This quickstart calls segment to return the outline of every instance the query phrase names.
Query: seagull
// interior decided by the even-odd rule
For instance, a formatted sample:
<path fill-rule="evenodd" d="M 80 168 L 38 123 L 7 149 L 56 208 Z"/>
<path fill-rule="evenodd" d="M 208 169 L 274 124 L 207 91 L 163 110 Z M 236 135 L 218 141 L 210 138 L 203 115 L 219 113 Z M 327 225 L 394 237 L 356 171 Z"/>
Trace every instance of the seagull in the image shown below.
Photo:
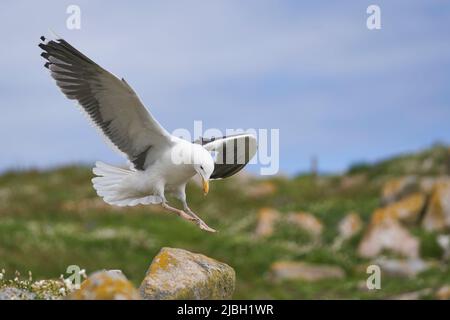
<path fill-rule="evenodd" d="M 184 219 L 195 223 L 200 229 L 211 232 L 216 232 L 188 207 L 185 189 L 188 181 L 198 174 L 201 178 L 204 194 L 209 193 L 209 181 L 229 177 L 240 171 L 255 155 L 257 147 L 256 138 L 251 134 L 244 133 L 216 138 L 201 138 L 193 142 L 185 140 L 170 134 L 149 112 L 130 85 L 123 78 L 119 78 L 101 67 L 62 38 L 57 37 L 51 40 L 41 36 L 39 46 L 42 50 L 41 56 L 46 60 L 45 66 L 61 91 L 69 99 L 75 101 L 80 109 L 105 139 L 108 145 L 128 159 L 128 168 L 118 167 L 98 161 L 92 171 L 97 176 L 92 179 L 93 186 L 97 193 L 106 203 L 117 206 L 158 205 Z M 181 201 L 183 208 L 179 209 L 168 204 L 166 193 Z"/>

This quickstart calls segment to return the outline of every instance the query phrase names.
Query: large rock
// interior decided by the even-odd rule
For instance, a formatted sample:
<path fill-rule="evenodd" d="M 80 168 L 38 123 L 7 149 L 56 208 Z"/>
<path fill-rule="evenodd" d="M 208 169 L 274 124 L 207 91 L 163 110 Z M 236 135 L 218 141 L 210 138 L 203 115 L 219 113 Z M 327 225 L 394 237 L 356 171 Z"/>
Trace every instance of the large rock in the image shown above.
<path fill-rule="evenodd" d="M 438 289 L 436 293 L 436 298 L 442 300 L 450 300 L 450 285 L 444 285 L 444 286 Z"/>
<path fill-rule="evenodd" d="M 383 218 L 391 218 L 410 223 L 414 223 L 418 221 L 421 213 L 424 208 L 426 201 L 426 197 L 421 193 L 414 193 L 400 200 L 385 207 L 377 209 L 374 214 L 379 216 Z"/>
<path fill-rule="evenodd" d="M 348 214 L 340 221 L 340 222 L 338 226 L 339 234 L 340 238 L 344 239 L 344 240 L 352 238 L 352 237 L 360 232 L 362 228 L 363 224 L 363 223 L 360 217 L 357 213 L 353 212 L 352 212 Z"/>
<path fill-rule="evenodd" d="M 382 189 L 382 204 L 388 204 L 396 201 L 417 188 L 418 181 L 416 176 L 407 176 L 405 177 L 392 179 L 385 183 Z"/>
<path fill-rule="evenodd" d="M 414 277 L 420 273 L 426 270 L 430 267 L 430 264 L 418 258 L 408 259 L 403 260 L 401 259 L 388 259 L 384 258 L 382 259 L 378 259 L 373 263 L 380 267 L 382 274 L 395 277 Z"/>
<path fill-rule="evenodd" d="M 394 296 L 389 298 L 389 300 L 419 300 L 424 298 L 432 293 L 432 289 L 430 288 L 426 288 L 416 291 L 408 292 L 397 295 Z"/>
<path fill-rule="evenodd" d="M 415 258 L 419 256 L 419 243 L 418 239 L 411 235 L 409 231 L 406 229 L 395 219 L 381 215 L 375 213 L 369 226 L 358 247 L 358 254 L 362 257 L 369 258 L 374 257 L 380 254 L 385 250 L 388 250 L 406 257 Z"/>
<path fill-rule="evenodd" d="M 275 184 L 273 182 L 269 181 L 263 181 L 259 182 L 247 185 L 244 190 L 245 194 L 249 197 L 256 199 L 269 196 L 274 194 L 276 192 L 277 188 Z"/>
<path fill-rule="evenodd" d="M 153 300 L 162 300 L 185 299 L 193 300 L 206 299 L 231 299 L 235 286 L 235 272 L 230 266 L 200 254 L 192 253 L 186 250 L 170 248 L 163 248 L 153 260 L 140 287 L 141 294 L 144 299 Z"/>
<path fill-rule="evenodd" d="M 323 225 L 321 221 L 313 215 L 309 213 L 303 212 L 299 212 L 297 213 L 292 213 L 288 215 L 287 220 L 289 223 L 300 228 L 301 229 L 313 235 L 314 236 L 320 236 L 323 230 Z"/>
<path fill-rule="evenodd" d="M 86 280 L 81 283 L 80 289 L 73 292 L 68 298 L 72 300 L 140 300 L 141 298 L 137 289 L 126 278 L 119 270 L 111 270 L 109 271 L 98 271 L 89 276 Z"/>
<path fill-rule="evenodd" d="M 258 213 L 257 224 L 255 232 L 255 235 L 259 237 L 267 237 L 273 234 L 274 232 L 275 225 L 279 218 L 280 218 L 280 214 L 276 209 L 268 208 L 261 208 Z"/>
<path fill-rule="evenodd" d="M 437 238 L 437 242 L 443 251 L 443 255 L 442 257 L 444 261 L 446 261 L 450 260 L 450 235 L 439 235 Z"/>
<path fill-rule="evenodd" d="M 450 182 L 446 181 L 436 183 L 433 189 L 429 204 L 423 220 L 423 226 L 426 230 L 433 231 L 441 231 L 450 227 Z"/>
<path fill-rule="evenodd" d="M 335 239 L 333 243 L 331 248 L 336 251 L 336 250 L 340 250 L 344 242 L 345 241 L 353 237 L 361 231 L 363 226 L 363 222 L 358 214 L 354 212 L 348 214 L 339 222 L 338 227 L 339 234 Z"/>
<path fill-rule="evenodd" d="M 269 272 L 270 276 L 274 281 L 289 280 L 300 280 L 312 282 L 321 280 L 326 279 L 340 279 L 345 277 L 345 272 L 339 267 L 330 265 L 326 265 L 312 264 L 304 262 L 281 261 L 273 263 L 271 267 Z"/>
<path fill-rule="evenodd" d="M 424 194 L 430 195 L 433 191 L 435 186 L 440 183 L 449 183 L 450 181 L 450 177 L 448 176 L 439 176 L 437 177 L 424 177 L 420 179 L 419 187 L 421 192 L 426 193 Z"/>

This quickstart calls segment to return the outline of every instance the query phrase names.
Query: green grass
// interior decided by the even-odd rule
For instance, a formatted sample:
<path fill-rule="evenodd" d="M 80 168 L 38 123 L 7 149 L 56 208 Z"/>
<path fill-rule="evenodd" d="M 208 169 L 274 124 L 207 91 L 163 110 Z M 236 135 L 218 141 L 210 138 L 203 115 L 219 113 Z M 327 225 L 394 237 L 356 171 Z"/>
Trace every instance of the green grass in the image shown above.
<path fill-rule="evenodd" d="M 434 268 L 411 280 L 386 277 L 382 279 L 382 291 L 367 291 L 362 288 L 368 276 L 361 267 L 368 262 L 356 256 L 356 248 L 361 235 L 347 242 L 336 252 L 331 247 L 337 234 L 337 224 L 349 211 L 357 211 L 366 223 L 379 203 L 380 186 L 379 179 L 383 172 L 404 174 L 401 163 L 420 162 L 429 157 L 442 160 L 442 148 L 438 146 L 435 152 L 427 151 L 423 154 L 384 162 L 373 166 L 360 165 L 350 170 L 354 174 L 366 174 L 367 178 L 363 185 L 342 189 L 340 176 L 313 177 L 305 175 L 290 179 L 270 178 L 277 190 L 274 194 L 258 198 L 249 198 L 245 192 L 245 184 L 241 184 L 237 178 L 212 182 L 210 194 L 205 198 L 199 187 L 193 184 L 188 187 L 188 198 L 192 208 L 211 226 L 219 230 L 216 234 L 205 233 L 196 227 L 170 214 L 142 206 L 125 210 L 115 210 L 109 206 L 74 209 L 69 207 L 97 198 L 90 182 L 92 176 L 89 168 L 72 166 L 43 172 L 34 171 L 10 172 L 0 176 L 0 269 L 4 267 L 11 276 L 17 269 L 22 275 L 32 271 L 34 279 L 59 278 L 69 265 L 77 264 L 89 273 L 101 269 L 120 269 L 135 285 L 139 285 L 153 257 L 163 247 L 177 247 L 201 253 L 231 265 L 236 270 L 237 280 L 235 298 L 304 299 L 355 299 L 386 298 L 401 293 L 428 288 L 435 288 L 444 283 L 450 283 L 450 271 Z M 286 223 L 279 223 L 275 234 L 266 239 L 256 239 L 253 234 L 258 210 L 263 207 L 274 207 L 284 214 L 294 211 L 308 211 L 316 215 L 324 224 L 324 233 L 319 240 Z M 342 267 L 347 274 L 344 280 L 326 280 L 314 283 L 296 281 L 272 282 L 268 276 L 269 265 L 278 260 L 292 260 L 331 264 Z M 412 232 L 421 239 L 421 251 L 424 258 L 437 260 L 442 253 L 436 242 L 436 235 L 414 227 Z M 431 168 L 429 173 L 433 174 L 441 169 Z M 256 180 L 249 183 L 260 183 Z"/>

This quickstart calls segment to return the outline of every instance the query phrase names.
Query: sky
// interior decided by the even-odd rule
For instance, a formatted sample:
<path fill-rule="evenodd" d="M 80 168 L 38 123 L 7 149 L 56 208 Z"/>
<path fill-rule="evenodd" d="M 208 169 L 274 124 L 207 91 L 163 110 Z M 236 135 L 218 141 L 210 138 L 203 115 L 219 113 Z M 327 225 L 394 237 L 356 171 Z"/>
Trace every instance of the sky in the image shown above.
<path fill-rule="evenodd" d="M 234 129 L 279 129 L 279 173 L 294 174 L 309 170 L 311 157 L 317 157 L 320 172 L 340 172 L 355 162 L 366 161 L 373 162 L 399 153 L 419 150 L 437 142 L 450 143 L 450 40 L 450 3 L 436 0 L 380 1 L 233 1 L 72 1 L 1 1 L 0 6 L 0 25 L 3 37 L 0 47 L 0 171 L 13 169 L 44 168 L 75 163 L 92 164 L 96 159 L 119 165 L 124 160 L 109 148 L 73 104 L 62 95 L 44 68 L 38 45 L 40 35 L 49 36 L 51 29 L 109 71 L 127 80 L 156 119 L 170 132 L 179 128 L 193 129 L 195 120 L 203 120 L 203 128 Z M 381 10 L 381 30 L 369 30 L 366 25 L 367 6 L 377 4 Z M 81 29 L 69 30 L 66 26 L 68 5 L 78 5 L 81 10 Z M 257 164 L 250 167 L 250 171 L 259 172 Z"/>

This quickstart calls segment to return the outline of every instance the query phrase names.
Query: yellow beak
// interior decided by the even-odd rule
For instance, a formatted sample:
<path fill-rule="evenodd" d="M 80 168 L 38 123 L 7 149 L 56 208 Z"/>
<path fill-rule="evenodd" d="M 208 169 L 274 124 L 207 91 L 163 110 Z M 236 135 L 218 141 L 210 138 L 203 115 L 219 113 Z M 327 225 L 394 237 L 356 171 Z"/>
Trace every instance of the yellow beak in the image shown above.
<path fill-rule="evenodd" d="M 204 195 L 207 195 L 209 191 L 209 181 L 202 178 L 203 188 Z"/>

